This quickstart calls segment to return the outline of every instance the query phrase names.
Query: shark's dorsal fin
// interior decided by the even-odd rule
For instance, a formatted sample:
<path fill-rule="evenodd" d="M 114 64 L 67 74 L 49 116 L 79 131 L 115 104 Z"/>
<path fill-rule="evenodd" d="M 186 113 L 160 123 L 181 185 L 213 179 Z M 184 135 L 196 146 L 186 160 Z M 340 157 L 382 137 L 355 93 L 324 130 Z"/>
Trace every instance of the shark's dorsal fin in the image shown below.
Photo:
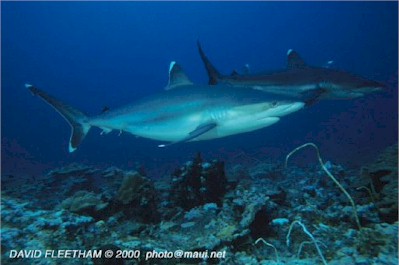
<path fill-rule="evenodd" d="M 246 75 L 250 74 L 250 65 L 249 64 L 245 64 L 243 68 L 243 73 Z"/>
<path fill-rule="evenodd" d="M 237 71 L 235 70 L 234 69 L 230 75 L 231 76 L 238 76 L 239 75 Z"/>
<path fill-rule="evenodd" d="M 101 112 L 101 114 L 102 114 L 109 111 L 111 109 L 107 106 L 104 106 Z"/>
<path fill-rule="evenodd" d="M 191 85 L 193 84 L 189 78 L 186 75 L 183 70 L 181 66 L 174 61 L 173 60 L 170 64 L 169 71 L 169 81 L 167 86 L 165 89 L 167 90 L 186 85 Z"/>
<path fill-rule="evenodd" d="M 297 52 L 291 49 L 289 49 L 287 53 L 287 68 L 290 69 L 302 69 L 307 67 L 307 65 L 305 62 Z"/>

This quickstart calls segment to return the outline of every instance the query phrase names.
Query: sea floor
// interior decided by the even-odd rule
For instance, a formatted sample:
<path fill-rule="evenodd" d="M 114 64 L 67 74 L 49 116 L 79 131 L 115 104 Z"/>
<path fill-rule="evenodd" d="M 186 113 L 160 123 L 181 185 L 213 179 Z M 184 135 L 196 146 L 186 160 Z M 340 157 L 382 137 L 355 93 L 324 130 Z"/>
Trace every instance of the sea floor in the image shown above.
<path fill-rule="evenodd" d="M 16 176 L 3 176 L 1 196 L 1 264 L 247 264 L 354 264 L 358 265 L 377 264 L 398 265 L 398 149 L 396 144 L 378 155 L 375 161 L 355 171 L 330 162 L 323 162 L 324 170 L 319 163 L 299 168 L 291 159 L 286 166 L 283 161 L 273 163 L 259 160 L 251 165 L 236 164 L 227 166 L 223 161 L 207 160 L 198 155 L 168 175 L 154 179 L 141 170 L 126 171 L 116 168 L 99 169 L 90 166 L 74 164 L 53 170 L 42 176 L 27 179 Z M 347 196 L 327 174 L 326 170 L 331 173 L 348 193 Z"/>

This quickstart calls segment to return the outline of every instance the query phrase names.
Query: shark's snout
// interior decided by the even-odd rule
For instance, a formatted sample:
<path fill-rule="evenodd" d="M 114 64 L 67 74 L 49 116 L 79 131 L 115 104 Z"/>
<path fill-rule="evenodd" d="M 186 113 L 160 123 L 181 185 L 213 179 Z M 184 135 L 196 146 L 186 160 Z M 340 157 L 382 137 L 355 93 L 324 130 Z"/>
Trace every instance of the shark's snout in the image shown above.
<path fill-rule="evenodd" d="M 369 81 L 358 85 L 356 89 L 354 91 L 353 89 L 354 95 L 359 95 L 353 97 L 363 96 L 367 94 L 369 94 L 377 92 L 383 92 L 388 90 L 388 86 L 385 85 L 385 84 L 373 81 Z"/>
<path fill-rule="evenodd" d="M 371 80 L 362 80 L 362 82 L 360 82 L 356 85 L 356 89 L 361 90 L 367 93 L 368 92 L 373 92 L 382 91 L 387 89 L 387 86 L 384 84 L 383 83 Z"/>
<path fill-rule="evenodd" d="M 388 86 L 384 84 L 380 83 L 379 82 L 378 86 L 370 87 L 369 90 L 371 92 L 379 92 L 388 90 Z"/>
<path fill-rule="evenodd" d="M 272 111 L 275 115 L 272 116 L 281 117 L 297 111 L 303 108 L 305 104 L 306 103 L 300 102 L 292 102 L 288 103 L 282 103 L 274 107 Z"/>

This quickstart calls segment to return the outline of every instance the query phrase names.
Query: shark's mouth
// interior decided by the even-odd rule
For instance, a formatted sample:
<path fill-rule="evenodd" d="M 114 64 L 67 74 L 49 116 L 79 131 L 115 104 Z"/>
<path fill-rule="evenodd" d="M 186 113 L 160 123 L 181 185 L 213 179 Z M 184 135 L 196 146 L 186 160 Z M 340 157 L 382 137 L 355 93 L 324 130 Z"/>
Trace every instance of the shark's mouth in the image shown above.
<path fill-rule="evenodd" d="M 301 102 L 295 102 L 293 103 L 287 104 L 279 106 L 269 111 L 269 116 L 272 116 L 281 117 L 297 111 L 304 107 L 305 103 Z"/>

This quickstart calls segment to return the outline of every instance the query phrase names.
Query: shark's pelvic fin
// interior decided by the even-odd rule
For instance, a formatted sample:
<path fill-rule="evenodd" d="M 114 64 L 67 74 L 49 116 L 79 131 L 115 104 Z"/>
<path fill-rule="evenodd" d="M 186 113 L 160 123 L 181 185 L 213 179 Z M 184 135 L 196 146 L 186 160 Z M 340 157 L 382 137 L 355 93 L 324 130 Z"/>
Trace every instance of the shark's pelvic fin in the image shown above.
<path fill-rule="evenodd" d="M 209 83 L 210 85 L 214 85 L 218 83 L 219 80 L 222 76 L 218 71 L 212 64 L 206 56 L 203 50 L 199 41 L 197 41 L 197 44 L 200 56 L 204 64 L 209 77 Z"/>
<path fill-rule="evenodd" d="M 84 138 L 88 132 L 91 126 L 87 123 L 87 119 L 88 119 L 86 115 L 80 111 L 70 106 L 63 103 L 57 99 L 49 95 L 43 91 L 29 84 L 25 84 L 25 87 L 29 89 L 34 95 L 38 96 L 56 110 L 70 125 L 72 129 L 69 145 L 69 152 L 75 151 Z"/>
<path fill-rule="evenodd" d="M 307 67 L 307 65 L 305 62 L 297 52 L 291 49 L 289 49 L 287 53 L 287 68 L 290 69 L 302 69 Z"/>
<path fill-rule="evenodd" d="M 178 141 L 167 144 L 163 144 L 157 146 L 159 147 L 166 147 L 174 144 L 186 142 L 190 141 L 202 135 L 211 130 L 217 126 L 217 124 L 213 122 L 210 123 L 202 124 L 198 126 L 195 130 L 191 131 L 188 136 Z"/>
<path fill-rule="evenodd" d="M 192 82 L 187 76 L 183 70 L 181 66 L 174 61 L 173 60 L 170 64 L 169 71 L 169 81 L 166 90 L 172 89 L 181 86 L 187 85 L 191 85 L 193 84 Z"/>
<path fill-rule="evenodd" d="M 332 68 L 332 66 L 333 66 L 335 62 L 332 60 L 330 60 L 326 62 L 323 66 L 325 68 Z"/>

